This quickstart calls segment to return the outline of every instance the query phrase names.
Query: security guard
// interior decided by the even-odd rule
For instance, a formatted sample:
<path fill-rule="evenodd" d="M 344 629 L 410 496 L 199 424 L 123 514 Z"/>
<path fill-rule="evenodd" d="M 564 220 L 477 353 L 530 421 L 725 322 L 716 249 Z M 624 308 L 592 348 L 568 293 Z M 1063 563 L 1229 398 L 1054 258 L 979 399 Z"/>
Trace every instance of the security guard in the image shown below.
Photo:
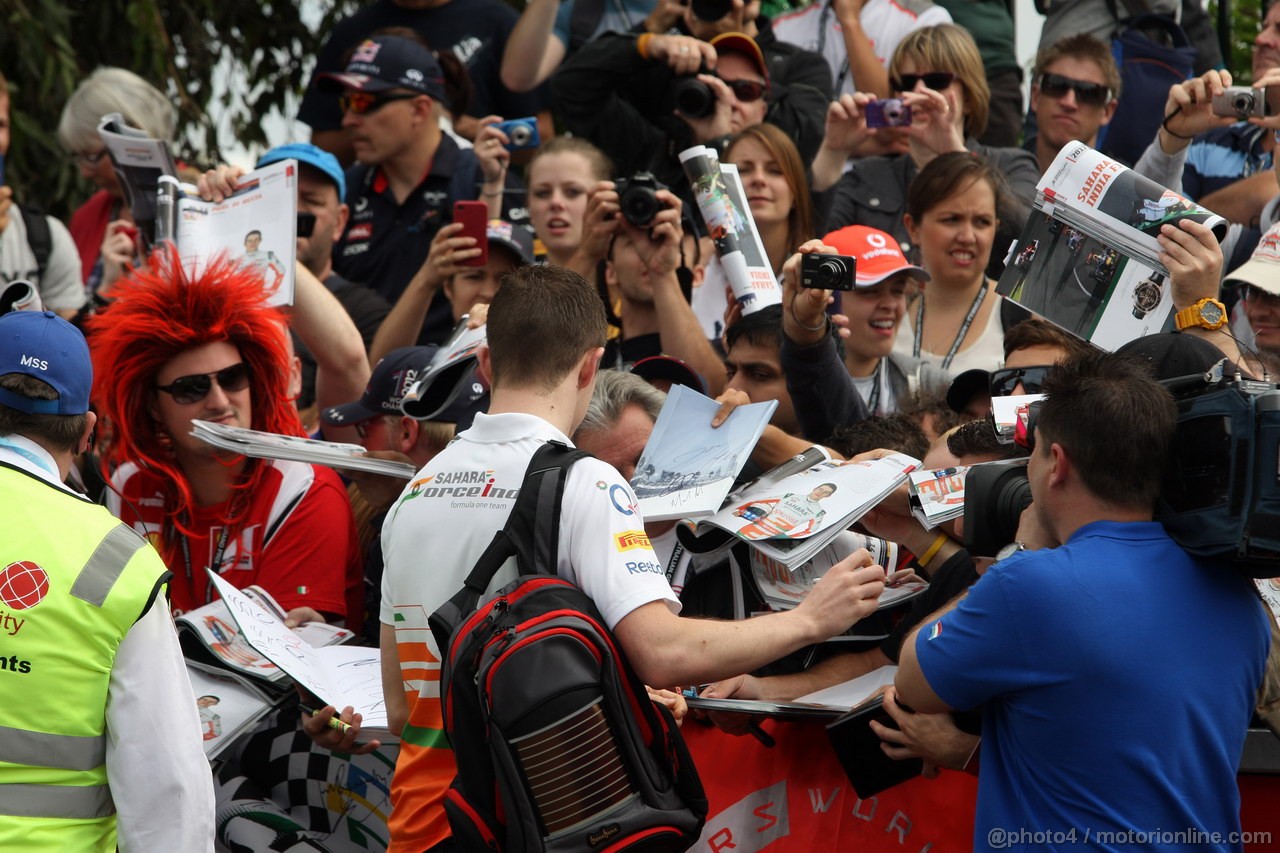
<path fill-rule="evenodd" d="M 0 849 L 34 851 L 213 851 L 213 797 L 211 775 L 203 755 L 197 711 L 164 595 L 167 571 L 153 547 L 103 509 L 63 485 L 75 455 L 87 450 L 97 415 L 88 411 L 92 372 L 88 348 L 81 332 L 51 312 L 18 311 L 0 316 Z"/>

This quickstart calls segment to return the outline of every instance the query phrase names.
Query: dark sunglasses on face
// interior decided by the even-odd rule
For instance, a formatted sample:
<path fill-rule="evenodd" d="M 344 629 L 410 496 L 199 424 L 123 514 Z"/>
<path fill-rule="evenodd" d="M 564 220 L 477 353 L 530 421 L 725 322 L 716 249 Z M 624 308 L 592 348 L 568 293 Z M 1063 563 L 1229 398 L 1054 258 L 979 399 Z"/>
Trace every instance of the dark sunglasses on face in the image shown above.
<path fill-rule="evenodd" d="M 1070 91 L 1074 91 L 1077 100 L 1080 104 L 1098 107 L 1105 106 L 1109 99 L 1110 92 L 1107 86 L 1092 82 L 1076 80 L 1059 74 L 1045 73 L 1039 77 L 1037 84 L 1040 92 L 1053 98 L 1062 98 Z"/>
<path fill-rule="evenodd" d="M 1021 382 L 1027 395 L 1041 393 L 1042 385 L 1045 376 L 1051 366 L 1047 365 L 1016 368 L 1006 368 L 998 370 L 992 372 L 990 382 L 990 393 L 992 397 L 1000 397 L 1011 396 L 1016 386 Z"/>
<path fill-rule="evenodd" d="M 738 80 L 729 80 L 721 78 L 724 83 L 730 88 L 739 102 L 753 102 L 762 98 L 768 90 L 768 84 L 760 81 L 746 79 Z"/>
<path fill-rule="evenodd" d="M 217 371 L 205 374 L 196 374 L 179 377 L 167 385 L 156 385 L 157 389 L 170 395 L 177 404 L 187 405 L 201 401 L 210 393 L 214 380 L 224 392 L 240 392 L 249 386 L 249 372 L 246 363 L 240 362 Z"/>
<path fill-rule="evenodd" d="M 338 102 L 341 109 L 344 113 L 349 112 L 359 115 L 369 114 L 377 111 L 386 105 L 393 102 L 413 99 L 419 97 L 419 93 L 408 93 L 376 94 L 365 92 L 347 92 L 339 96 Z"/>
<path fill-rule="evenodd" d="M 1239 287 L 1240 298 L 1245 302 L 1252 304 L 1263 304 L 1274 307 L 1280 307 L 1280 295 L 1274 294 L 1253 285 L 1244 284 Z"/>
<path fill-rule="evenodd" d="M 927 88 L 938 91 L 944 89 L 954 82 L 957 75 L 951 72 L 928 72 L 921 74 L 914 74 L 904 73 L 890 83 L 896 92 L 909 92 L 914 90 L 918 82 L 923 81 Z"/>
<path fill-rule="evenodd" d="M 316 215 L 308 213 L 297 213 L 296 238 L 309 238 L 313 234 L 316 222 Z"/>

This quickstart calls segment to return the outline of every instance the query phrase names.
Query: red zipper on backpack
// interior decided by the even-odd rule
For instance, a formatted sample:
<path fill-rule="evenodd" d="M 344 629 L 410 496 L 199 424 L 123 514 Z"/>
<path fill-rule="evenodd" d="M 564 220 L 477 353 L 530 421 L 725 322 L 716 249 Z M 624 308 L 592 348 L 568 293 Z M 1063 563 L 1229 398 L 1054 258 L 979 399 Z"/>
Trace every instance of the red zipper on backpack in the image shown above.
<path fill-rule="evenodd" d="M 492 850 L 497 851 L 501 849 L 499 844 L 487 823 L 464 797 L 455 788 L 451 788 L 446 791 L 445 796 L 450 801 L 465 814 L 482 838 L 486 845 Z"/>
<path fill-rule="evenodd" d="M 593 644 L 584 639 L 581 633 L 570 628 L 554 628 L 538 635 L 524 638 L 518 641 L 500 654 L 489 667 L 485 684 L 485 695 L 491 694 L 492 681 L 497 670 L 504 660 L 521 648 L 529 643 L 550 635 L 565 635 L 579 640 L 592 654 L 599 664 L 603 662 L 603 658 Z"/>
<path fill-rule="evenodd" d="M 526 595 L 549 584 L 561 584 L 571 586 L 568 582 L 558 577 L 549 576 L 545 578 L 537 578 L 529 581 L 522 586 L 518 594 L 511 596 L 506 596 L 491 601 L 488 606 L 479 609 L 464 621 L 454 633 L 458 636 L 470 631 L 479 623 L 490 616 L 495 608 L 502 602 L 504 608 L 509 608 L 511 604 Z M 450 663 L 455 663 L 459 649 L 456 646 L 450 650 Z"/>
<path fill-rule="evenodd" d="M 638 842 L 660 835 L 669 835 L 679 838 L 682 834 L 677 828 L 670 826 L 657 826 L 645 830 L 621 840 L 598 852 L 601 853 L 618 853 L 629 849 Z"/>

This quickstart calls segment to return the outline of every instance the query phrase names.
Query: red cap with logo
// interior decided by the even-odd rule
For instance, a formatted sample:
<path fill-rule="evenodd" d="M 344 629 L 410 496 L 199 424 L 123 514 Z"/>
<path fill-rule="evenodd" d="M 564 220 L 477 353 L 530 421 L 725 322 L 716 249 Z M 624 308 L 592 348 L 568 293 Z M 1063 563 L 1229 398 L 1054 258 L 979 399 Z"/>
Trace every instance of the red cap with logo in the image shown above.
<path fill-rule="evenodd" d="M 927 282 L 931 277 L 923 268 L 911 264 L 906 258 L 897 242 L 891 235 L 877 229 L 859 225 L 850 225 L 825 235 L 822 239 L 825 244 L 834 248 L 840 253 L 856 258 L 856 272 L 855 285 L 859 287 L 873 286 L 899 273 L 906 273 L 922 282 Z"/>

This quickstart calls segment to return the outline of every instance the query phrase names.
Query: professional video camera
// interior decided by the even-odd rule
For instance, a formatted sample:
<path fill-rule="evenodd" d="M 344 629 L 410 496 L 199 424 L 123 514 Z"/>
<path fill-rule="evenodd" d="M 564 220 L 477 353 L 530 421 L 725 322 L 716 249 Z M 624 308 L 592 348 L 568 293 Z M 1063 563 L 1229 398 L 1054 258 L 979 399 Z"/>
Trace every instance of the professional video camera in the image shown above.
<path fill-rule="evenodd" d="M 1274 383 L 1242 379 L 1228 374 L 1229 367 L 1225 360 L 1206 373 L 1164 381 L 1178 403 L 1178 430 L 1154 515 L 1183 548 L 1194 555 L 1227 561 L 1242 573 L 1255 578 L 1280 577 L 1280 391 Z"/>
<path fill-rule="evenodd" d="M 1176 400 L 1178 412 L 1177 431 L 1154 514 L 1178 544 L 1195 556 L 1220 562 L 1252 578 L 1280 578 L 1280 391 L 1274 383 L 1242 379 L 1228 373 L 1226 359 L 1207 372 L 1162 382 Z M 964 523 L 966 546 L 974 556 L 994 556 L 998 549 L 1014 540 L 1021 512 L 1032 500 L 1025 469 L 1016 462 L 973 466 L 966 477 Z"/>

